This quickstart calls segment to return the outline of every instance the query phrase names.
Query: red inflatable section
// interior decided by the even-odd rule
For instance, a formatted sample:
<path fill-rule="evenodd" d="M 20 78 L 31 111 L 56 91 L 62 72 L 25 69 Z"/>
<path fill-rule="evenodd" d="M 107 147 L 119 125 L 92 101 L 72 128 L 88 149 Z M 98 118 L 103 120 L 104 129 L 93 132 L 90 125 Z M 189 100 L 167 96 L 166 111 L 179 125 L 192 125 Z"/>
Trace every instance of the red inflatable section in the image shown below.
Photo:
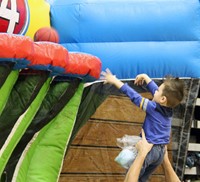
<path fill-rule="evenodd" d="M 17 35 L 13 35 L 5 33 L 0 33 L 0 58 L 10 58 L 21 59 L 25 59 L 30 60 L 32 56 L 33 52 L 33 44 L 32 39 L 29 38 L 29 37 Z"/>
<path fill-rule="evenodd" d="M 98 79 L 100 75 L 101 69 L 101 63 L 100 59 L 95 56 L 89 54 L 81 53 L 69 53 L 69 66 L 67 68 L 67 73 L 72 74 L 76 74 L 85 76 L 85 75 L 89 74 L 90 76 L 95 78 Z"/>
<path fill-rule="evenodd" d="M 31 63 L 27 66 L 41 65 L 46 66 L 50 65 L 52 66 L 64 68 L 62 69 L 65 70 L 67 69 L 68 61 L 68 50 L 59 44 L 48 42 L 34 42 L 34 52 L 33 59 L 31 59 Z"/>
<path fill-rule="evenodd" d="M 94 81 L 99 79 L 101 70 L 101 63 L 100 59 L 95 56 L 89 54 L 81 53 L 68 53 L 68 50 L 60 44 L 48 42 L 34 42 L 29 38 L 25 36 L 7 34 L 5 33 L 0 33 L 0 61 L 5 61 L 4 57 L 8 61 L 15 62 L 19 65 L 18 68 L 19 70 L 22 63 L 18 60 L 26 60 L 25 64 L 26 68 L 30 68 L 38 70 L 51 70 L 53 73 L 53 75 L 66 76 L 71 76 L 75 77 L 84 78 L 84 81 Z M 21 68 L 24 68 L 24 62 L 22 67 Z"/>

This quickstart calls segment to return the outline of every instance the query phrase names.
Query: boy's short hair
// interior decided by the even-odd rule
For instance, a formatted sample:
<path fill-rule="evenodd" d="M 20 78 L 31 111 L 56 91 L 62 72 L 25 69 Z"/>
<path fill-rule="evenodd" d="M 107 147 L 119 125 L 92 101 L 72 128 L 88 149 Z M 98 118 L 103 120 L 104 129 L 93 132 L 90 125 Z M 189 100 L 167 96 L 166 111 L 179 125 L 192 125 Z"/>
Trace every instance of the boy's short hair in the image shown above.
<path fill-rule="evenodd" d="M 168 75 L 164 81 L 164 85 L 163 94 L 161 95 L 166 96 L 167 100 L 167 105 L 168 107 L 172 107 L 172 108 L 176 106 L 183 100 L 185 93 L 185 88 L 184 81 L 178 78 L 174 78 L 170 76 L 169 77 Z"/>

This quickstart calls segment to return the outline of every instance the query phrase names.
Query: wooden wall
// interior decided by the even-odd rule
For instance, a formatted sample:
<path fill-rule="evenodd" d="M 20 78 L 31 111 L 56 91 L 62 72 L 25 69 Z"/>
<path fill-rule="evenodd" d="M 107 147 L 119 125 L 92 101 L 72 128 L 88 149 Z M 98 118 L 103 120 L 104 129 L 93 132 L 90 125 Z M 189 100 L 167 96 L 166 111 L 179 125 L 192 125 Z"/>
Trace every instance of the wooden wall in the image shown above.
<path fill-rule="evenodd" d="M 115 158 L 121 150 L 116 144 L 116 138 L 121 138 L 124 134 L 133 135 L 138 135 L 141 130 L 141 126 L 144 120 L 145 114 L 144 112 L 132 104 L 128 97 L 122 96 L 117 96 L 111 95 L 102 103 L 95 113 L 89 120 L 81 129 L 78 133 L 76 137 L 73 141 L 69 149 L 65 159 L 60 177 L 59 182 L 122 182 L 124 179 L 126 171 L 114 161 Z M 161 165 L 151 177 L 150 182 L 164 182 L 165 180 L 163 172 Z M 148 98 L 152 98 L 150 93 L 143 93 L 142 95 Z M 168 148 L 170 157 L 172 153 L 171 151 L 171 145 L 169 144 Z"/>

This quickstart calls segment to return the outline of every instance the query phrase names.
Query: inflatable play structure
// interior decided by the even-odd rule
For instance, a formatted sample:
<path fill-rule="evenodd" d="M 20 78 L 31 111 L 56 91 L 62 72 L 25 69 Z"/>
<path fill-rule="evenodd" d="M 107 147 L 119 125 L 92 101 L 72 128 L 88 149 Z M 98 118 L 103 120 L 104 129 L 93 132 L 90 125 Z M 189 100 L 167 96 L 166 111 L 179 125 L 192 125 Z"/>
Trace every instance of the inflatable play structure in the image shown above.
<path fill-rule="evenodd" d="M 108 68 L 119 78 L 128 83 L 139 92 L 149 98 L 152 97 L 144 87 L 137 87 L 133 84 L 135 76 L 140 73 L 146 73 L 161 85 L 163 76 L 170 75 L 182 78 L 187 86 L 187 95 L 182 104 L 175 109 L 173 119 L 171 141 L 168 148 L 174 168 L 179 177 L 183 180 L 189 138 L 195 103 L 199 90 L 200 80 L 200 23 L 199 19 L 200 13 L 200 4 L 198 0 L 139 0 L 68 0 L 40 0 L 36 1 L 28 0 L 15 0 L 10 2 L 3 0 L 0 3 L 0 50 L 0 151 L 0 169 L 1 181 L 26 182 L 65 182 L 102 180 L 107 181 L 123 181 L 126 171 L 117 164 L 114 160 L 120 150 L 116 144 L 116 138 L 122 137 L 124 134 L 139 135 L 144 117 L 144 113 L 137 108 L 121 93 L 111 85 L 105 85 L 99 79 L 101 70 Z M 33 35 L 40 27 L 53 27 L 59 34 L 60 43 L 42 42 L 33 42 Z M 163 171 L 159 168 L 151 178 L 151 181 L 164 180 Z"/>

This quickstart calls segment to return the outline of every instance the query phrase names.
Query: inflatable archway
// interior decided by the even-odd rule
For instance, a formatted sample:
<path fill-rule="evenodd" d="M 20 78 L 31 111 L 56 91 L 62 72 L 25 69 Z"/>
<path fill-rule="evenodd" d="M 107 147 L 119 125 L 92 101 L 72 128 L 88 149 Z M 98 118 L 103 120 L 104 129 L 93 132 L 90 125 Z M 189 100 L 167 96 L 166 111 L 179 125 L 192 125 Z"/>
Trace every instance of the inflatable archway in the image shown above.
<path fill-rule="evenodd" d="M 156 0 L 152 1 L 144 0 L 140 1 L 108 0 L 99 1 L 89 0 L 75 0 L 69 1 L 61 0 L 47 1 L 15 0 L 11 1 L 1 0 L 0 8 L 6 12 L 13 12 L 15 16 L 9 17 L 9 13 L 0 14 L 0 42 L 0 72 L 2 76 L 0 80 L 0 147 L 0 171 L 2 175 L 2 181 L 43 181 L 54 182 L 59 180 L 65 154 L 69 149 L 70 144 L 78 132 L 108 95 L 120 95 L 113 88 L 98 81 L 101 70 L 108 67 L 122 80 L 133 80 L 137 74 L 144 72 L 160 83 L 162 78 L 169 74 L 180 77 L 188 84 L 188 94 L 185 101 L 175 113 L 174 120 L 179 123 L 173 127 L 173 138 L 178 139 L 179 148 L 174 149 L 175 154 L 176 171 L 182 179 L 186 149 L 193 109 L 193 105 L 199 89 L 200 67 L 199 34 L 200 24 L 199 18 L 200 12 L 200 5 L 198 0 L 186 1 L 182 0 L 164 1 Z M 32 39 L 35 32 L 41 27 L 52 26 L 58 31 L 60 38 L 60 44 L 45 42 L 35 43 Z M 84 179 L 94 173 L 103 178 L 115 173 L 120 175 L 122 180 L 125 173 L 116 166 L 113 173 L 110 165 L 108 171 L 95 170 L 88 173 Z M 99 139 L 80 144 L 80 148 L 93 146 L 101 151 L 107 147 L 107 155 L 110 147 L 116 149 L 116 146 L 104 144 L 99 148 Z M 73 182 L 75 172 L 71 169 L 63 173 L 68 174 L 66 179 Z M 84 82 L 91 82 L 88 87 L 84 88 Z M 100 125 L 97 118 L 95 127 Z M 97 169 L 102 169 L 94 161 Z M 78 171 L 80 175 L 87 172 Z M 105 158 L 101 162 L 107 164 Z M 104 118 L 108 123 L 110 118 Z M 114 174 L 111 179 L 117 179 Z"/>

